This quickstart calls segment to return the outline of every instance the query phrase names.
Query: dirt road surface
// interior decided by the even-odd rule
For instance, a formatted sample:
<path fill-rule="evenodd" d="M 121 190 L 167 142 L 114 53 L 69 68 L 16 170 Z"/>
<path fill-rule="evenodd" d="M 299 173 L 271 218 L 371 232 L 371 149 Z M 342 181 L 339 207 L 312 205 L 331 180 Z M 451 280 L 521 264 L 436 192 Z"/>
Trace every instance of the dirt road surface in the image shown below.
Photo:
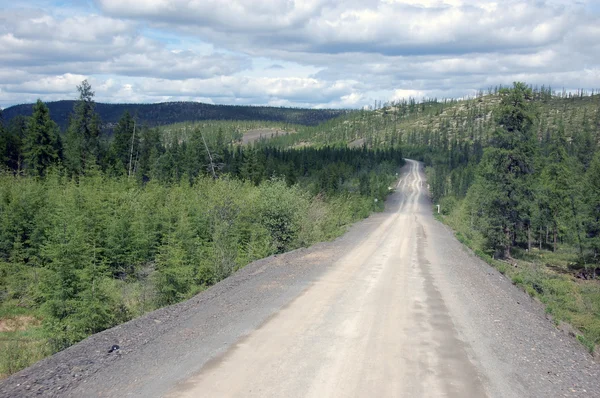
<path fill-rule="evenodd" d="M 389 198 L 385 211 L 354 225 L 345 235 L 335 241 L 255 262 L 226 280 L 186 302 L 154 313 L 104 332 L 15 375 L 0 384 L 4 396 L 141 397 L 596 397 L 600 396 L 600 367 L 578 342 L 555 328 L 545 315 L 543 307 L 465 249 L 445 226 L 434 220 L 420 163 L 408 160 L 394 194 Z M 113 344 L 120 344 L 121 349 L 110 354 L 106 350 Z"/>

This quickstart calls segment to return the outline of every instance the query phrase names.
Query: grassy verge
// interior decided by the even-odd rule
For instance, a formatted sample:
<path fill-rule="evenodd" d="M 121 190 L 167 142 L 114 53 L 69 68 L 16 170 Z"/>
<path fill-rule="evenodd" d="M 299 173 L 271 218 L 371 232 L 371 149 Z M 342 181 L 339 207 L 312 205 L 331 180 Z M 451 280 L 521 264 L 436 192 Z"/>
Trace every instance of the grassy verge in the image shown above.
<path fill-rule="evenodd" d="M 458 240 L 472 250 L 480 258 L 511 279 L 513 283 L 544 304 L 547 313 L 551 315 L 557 326 L 562 322 L 568 323 L 575 329 L 574 333 L 579 341 L 593 354 L 600 343 L 600 280 L 582 280 L 575 277 L 574 272 L 569 266 L 577 259 L 569 247 L 562 247 L 555 253 L 550 251 L 534 249 L 530 252 L 516 249 L 512 252 L 515 258 L 508 262 L 496 260 L 483 251 L 483 237 L 470 226 L 469 220 L 465 220 L 459 205 L 455 210 L 447 215 L 436 215 L 436 218 L 452 228 Z"/>
<path fill-rule="evenodd" d="M 38 361 L 48 355 L 50 351 L 41 326 L 41 322 L 37 312 L 27 308 L 20 307 L 18 303 L 8 302 L 4 302 L 0 307 L 0 378 L 3 378 Z"/>

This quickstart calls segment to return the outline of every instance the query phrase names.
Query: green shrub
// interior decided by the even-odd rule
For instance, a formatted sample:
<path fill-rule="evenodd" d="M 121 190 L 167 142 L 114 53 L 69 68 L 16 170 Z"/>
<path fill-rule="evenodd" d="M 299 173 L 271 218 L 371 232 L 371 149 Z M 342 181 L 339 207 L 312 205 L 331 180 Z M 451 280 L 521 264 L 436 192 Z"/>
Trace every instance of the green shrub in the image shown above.
<path fill-rule="evenodd" d="M 302 219 L 306 217 L 310 203 L 306 193 L 300 190 L 298 186 L 288 188 L 284 180 L 273 179 L 260 185 L 259 202 L 257 207 L 260 224 L 268 230 L 271 236 L 276 252 L 281 253 L 296 247 Z"/>
<path fill-rule="evenodd" d="M 60 169 L 49 172 L 45 179 L 33 179 L 0 172 L 0 318 L 16 308 L 38 313 L 43 322 L 36 339 L 44 342 L 47 352 L 58 351 L 95 333 L 160 307 L 181 301 L 217 282 L 254 260 L 339 236 L 349 224 L 382 208 L 400 158 L 399 150 L 370 151 L 326 148 L 284 151 L 259 144 L 255 148 L 233 149 L 222 142 L 218 155 L 228 162 L 215 178 L 205 176 L 200 165 L 204 157 L 184 146 L 178 147 L 179 140 L 173 135 L 170 144 L 146 155 L 141 173 L 129 179 L 117 162 L 103 174 L 96 166 L 73 178 L 67 178 Z M 17 368 L 31 361 L 25 352 L 20 360 L 13 351 L 6 351 Z M 15 350 L 29 350 L 29 343 L 18 343 Z M 194 137 L 186 136 L 184 141 L 190 144 Z M 285 179 L 270 176 L 285 175 Z M 217 144 L 209 138 L 209 145 Z"/>
<path fill-rule="evenodd" d="M 517 274 L 513 275 L 512 276 L 512 282 L 516 285 L 522 285 L 524 284 L 524 280 L 522 276 L 523 275 Z"/>
<path fill-rule="evenodd" d="M 593 353 L 595 349 L 596 344 L 592 341 L 588 340 L 584 335 L 577 335 L 577 340 L 582 344 L 588 349 L 590 353 Z"/>
<path fill-rule="evenodd" d="M 458 205 L 458 202 L 456 198 L 452 196 L 447 196 L 440 199 L 439 202 L 441 214 L 445 215 L 449 215 L 455 210 Z"/>

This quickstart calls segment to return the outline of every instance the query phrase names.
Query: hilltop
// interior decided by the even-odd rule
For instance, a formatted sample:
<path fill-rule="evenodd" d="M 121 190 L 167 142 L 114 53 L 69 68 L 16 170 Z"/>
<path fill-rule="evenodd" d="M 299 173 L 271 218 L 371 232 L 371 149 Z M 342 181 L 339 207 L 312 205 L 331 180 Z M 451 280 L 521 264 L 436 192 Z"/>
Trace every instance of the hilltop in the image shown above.
<path fill-rule="evenodd" d="M 269 141 L 269 145 L 278 145 L 283 147 L 299 145 L 346 145 L 365 144 L 370 147 L 376 147 L 387 144 L 400 144 L 404 146 L 429 147 L 444 143 L 478 141 L 484 146 L 496 127 L 493 114 L 500 102 L 500 95 L 494 92 L 469 99 L 429 100 L 418 103 L 414 100 L 393 102 L 377 110 L 364 110 L 346 114 L 316 126 L 309 126 L 293 136 L 285 136 Z M 532 101 L 538 110 L 539 115 L 534 126 L 541 140 L 547 133 L 561 127 L 570 141 L 578 133 L 596 131 L 600 129 L 600 95 L 549 95 L 543 92 L 536 92 Z"/>

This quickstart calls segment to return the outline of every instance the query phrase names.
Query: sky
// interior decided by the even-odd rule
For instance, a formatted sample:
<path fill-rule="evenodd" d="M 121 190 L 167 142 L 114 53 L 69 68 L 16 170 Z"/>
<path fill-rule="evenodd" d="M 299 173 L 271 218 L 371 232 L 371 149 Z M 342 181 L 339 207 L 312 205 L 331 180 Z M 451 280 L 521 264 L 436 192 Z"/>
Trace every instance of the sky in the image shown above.
<path fill-rule="evenodd" d="M 568 90 L 600 88 L 600 0 L 539 0 L 535 1 L 439 0 L 93 0 L 69 1 L 45 0 L 0 0 L 0 107 L 41 100 L 48 101 L 77 98 L 76 86 L 85 78 L 90 82 L 99 102 L 124 103 L 150 103 L 170 101 L 196 101 L 219 104 L 289 106 L 317 108 L 360 108 L 378 101 L 391 101 L 406 98 L 456 98 L 475 95 L 479 90 L 516 81 Z"/>

